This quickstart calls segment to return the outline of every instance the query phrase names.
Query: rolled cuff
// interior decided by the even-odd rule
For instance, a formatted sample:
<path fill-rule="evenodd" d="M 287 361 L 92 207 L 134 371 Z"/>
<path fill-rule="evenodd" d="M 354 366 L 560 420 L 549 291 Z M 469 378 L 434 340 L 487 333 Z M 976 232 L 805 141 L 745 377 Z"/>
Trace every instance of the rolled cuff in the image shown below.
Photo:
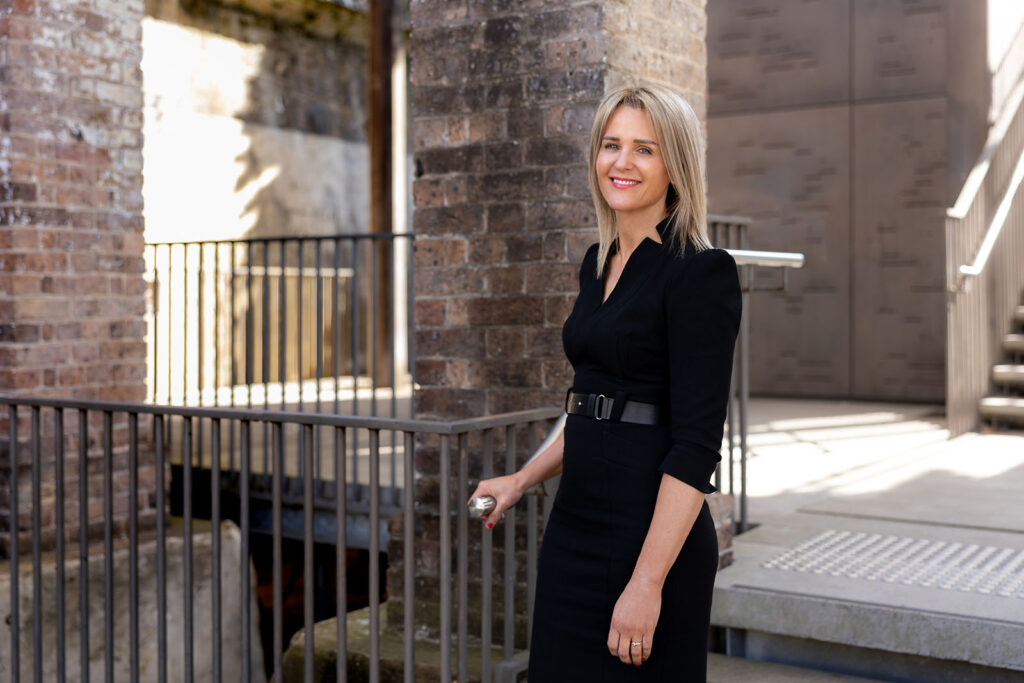
<path fill-rule="evenodd" d="M 666 455 L 659 466 L 659 471 L 672 476 L 706 494 L 717 492 L 717 488 L 709 482 L 721 458 L 719 453 L 694 443 L 677 441 Z"/>

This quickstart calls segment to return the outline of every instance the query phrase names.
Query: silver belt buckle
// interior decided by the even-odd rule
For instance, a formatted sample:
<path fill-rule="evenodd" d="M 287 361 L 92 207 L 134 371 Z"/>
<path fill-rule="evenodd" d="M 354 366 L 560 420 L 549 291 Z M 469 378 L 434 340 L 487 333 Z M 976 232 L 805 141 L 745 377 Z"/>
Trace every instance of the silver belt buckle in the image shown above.
<path fill-rule="evenodd" d="M 609 398 L 602 394 L 598 394 L 595 400 L 595 420 L 603 420 L 602 416 L 604 402 Z"/>

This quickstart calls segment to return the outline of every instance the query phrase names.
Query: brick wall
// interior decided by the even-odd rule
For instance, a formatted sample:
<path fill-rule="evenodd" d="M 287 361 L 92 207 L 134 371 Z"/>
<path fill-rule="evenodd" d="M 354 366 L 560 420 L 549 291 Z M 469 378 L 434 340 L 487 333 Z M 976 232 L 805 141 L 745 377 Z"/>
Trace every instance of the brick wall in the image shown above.
<path fill-rule="evenodd" d="M 10 0 L 0 3 L 0 125 L 0 391 L 27 395 L 134 401 L 143 399 L 145 374 L 142 185 L 141 0 L 85 0 L 74 3 L 57 0 Z M 7 411 L 0 414 L 0 492 L 9 490 Z M 127 424 L 114 424 L 113 441 L 120 459 L 127 436 Z M 52 446 L 42 452 L 44 471 L 52 471 Z M 9 510 L 0 511 L 0 529 L 9 529 Z M 22 503 L 28 500 L 25 472 L 20 473 Z M 19 429 L 23 439 L 29 434 L 26 414 Z M 93 429 L 91 442 L 102 443 L 99 430 Z M 73 454 L 76 443 L 70 441 L 66 450 Z M 151 471 L 142 475 L 151 486 Z M 46 501 L 52 505 L 52 486 Z"/>
<path fill-rule="evenodd" d="M 416 234 L 414 274 L 415 411 L 418 417 L 461 418 L 560 404 L 572 375 L 561 346 L 561 328 L 577 293 L 577 270 L 587 246 L 598 239 L 587 179 L 587 145 L 595 107 L 607 89 L 639 79 L 665 82 L 686 93 L 699 115 L 705 111 L 704 0 L 602 0 L 565 2 L 469 0 L 421 0 L 412 2 L 410 132 L 415 162 L 413 230 Z M 417 450 L 417 595 L 422 595 L 416 617 L 436 629 L 436 608 L 429 605 L 430 590 L 437 587 L 437 493 L 439 488 L 436 444 L 422 443 Z M 389 558 L 392 586 L 401 586 L 400 528 L 395 527 Z M 479 446 L 469 441 L 469 475 L 472 482 L 480 476 Z M 525 577 L 525 558 L 517 558 L 521 582 Z"/>

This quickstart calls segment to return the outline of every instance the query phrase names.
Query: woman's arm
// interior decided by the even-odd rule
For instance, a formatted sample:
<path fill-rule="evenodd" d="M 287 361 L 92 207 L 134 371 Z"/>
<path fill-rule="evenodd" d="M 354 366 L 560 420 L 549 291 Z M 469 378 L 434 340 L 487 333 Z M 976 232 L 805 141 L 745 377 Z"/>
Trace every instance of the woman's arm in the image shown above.
<path fill-rule="evenodd" d="M 564 442 L 563 433 L 559 435 L 553 442 L 520 470 L 513 474 L 484 480 L 480 482 L 470 498 L 487 495 L 494 497 L 496 502 L 494 509 L 483 520 L 489 528 L 502 519 L 504 511 L 516 503 L 526 491 L 537 484 L 561 473 Z"/>
<path fill-rule="evenodd" d="M 653 636 L 660 611 L 662 589 L 665 579 L 694 523 L 704 501 L 704 493 L 669 475 L 663 474 L 651 523 L 631 578 L 616 603 L 611 621 L 608 642 L 609 651 L 625 663 L 638 665 L 649 656 L 653 643 Z M 631 648 L 631 642 L 642 642 L 641 648 Z"/>

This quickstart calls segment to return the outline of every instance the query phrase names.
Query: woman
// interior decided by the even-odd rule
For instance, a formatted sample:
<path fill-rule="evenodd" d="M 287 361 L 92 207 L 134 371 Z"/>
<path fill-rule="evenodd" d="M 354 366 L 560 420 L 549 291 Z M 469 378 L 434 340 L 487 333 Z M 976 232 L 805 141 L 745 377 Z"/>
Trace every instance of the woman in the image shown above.
<path fill-rule="evenodd" d="M 735 262 L 725 250 L 711 249 L 707 236 L 702 134 L 699 119 L 681 96 L 665 87 L 646 86 L 621 89 L 606 96 L 596 111 L 590 147 L 590 187 L 598 217 L 600 241 L 588 248 L 579 273 L 580 293 L 563 328 L 563 346 L 576 375 L 565 406 L 569 414 L 561 437 L 514 475 L 482 481 L 472 496 L 493 495 L 497 505 L 484 521 L 490 529 L 529 487 L 561 472 L 561 478 L 541 548 L 530 650 L 529 683 L 580 681 L 704 681 L 711 597 L 718 556 L 715 528 L 704 496 L 716 489 L 708 482 L 717 465 L 727 406 L 734 346 L 742 308 Z"/>

